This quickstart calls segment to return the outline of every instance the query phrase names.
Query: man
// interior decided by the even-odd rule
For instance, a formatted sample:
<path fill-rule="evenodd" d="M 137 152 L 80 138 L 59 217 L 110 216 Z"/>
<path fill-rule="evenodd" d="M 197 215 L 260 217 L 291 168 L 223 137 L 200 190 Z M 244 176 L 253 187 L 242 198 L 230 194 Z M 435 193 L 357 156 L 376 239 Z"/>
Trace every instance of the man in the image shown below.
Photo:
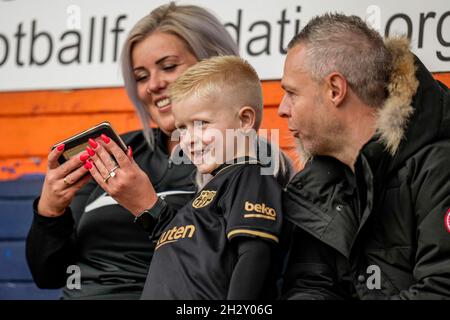
<path fill-rule="evenodd" d="M 409 50 L 409 42 L 404 39 L 388 39 L 384 42 L 377 32 L 371 29 L 358 17 L 338 14 L 326 14 L 315 18 L 290 42 L 282 80 L 282 84 L 285 94 L 279 108 L 279 115 L 288 119 L 290 129 L 301 145 L 304 154 L 313 157 L 304 170 L 296 175 L 287 187 L 284 216 L 295 225 L 293 241 L 284 281 L 284 299 L 332 299 L 345 298 L 374 299 L 450 299 L 450 90 L 434 79 L 424 66 Z"/>

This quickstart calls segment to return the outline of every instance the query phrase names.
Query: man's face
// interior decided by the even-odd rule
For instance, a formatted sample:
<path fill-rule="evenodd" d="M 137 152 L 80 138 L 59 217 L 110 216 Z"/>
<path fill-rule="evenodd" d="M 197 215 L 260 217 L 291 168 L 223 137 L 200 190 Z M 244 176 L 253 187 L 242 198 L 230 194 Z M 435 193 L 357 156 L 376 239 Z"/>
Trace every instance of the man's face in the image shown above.
<path fill-rule="evenodd" d="M 340 132 L 339 127 L 334 114 L 334 106 L 327 101 L 327 87 L 325 83 L 319 83 L 313 80 L 310 75 L 305 66 L 306 62 L 306 50 L 304 45 L 300 44 L 295 46 L 289 50 L 286 58 L 281 85 L 285 93 L 278 110 L 279 117 L 288 118 L 288 123 L 289 129 L 296 138 L 299 139 L 305 151 L 313 155 L 328 155 L 335 146 L 337 140 L 337 136 Z"/>

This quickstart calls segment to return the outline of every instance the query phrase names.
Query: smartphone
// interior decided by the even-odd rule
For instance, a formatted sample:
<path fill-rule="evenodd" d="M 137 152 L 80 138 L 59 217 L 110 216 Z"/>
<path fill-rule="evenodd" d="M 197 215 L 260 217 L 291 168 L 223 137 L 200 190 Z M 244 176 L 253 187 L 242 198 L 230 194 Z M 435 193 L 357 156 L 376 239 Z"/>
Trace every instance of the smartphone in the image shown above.
<path fill-rule="evenodd" d="M 61 164 L 85 150 L 87 145 L 89 147 L 88 141 L 90 138 L 94 139 L 99 137 L 102 134 L 104 134 L 116 142 L 116 143 L 126 154 L 127 148 L 125 144 L 118 134 L 114 130 L 109 122 L 103 122 L 89 129 L 75 135 L 56 144 L 51 148 L 52 150 L 61 144 L 64 144 L 65 146 L 63 154 L 58 158 L 58 162 Z"/>

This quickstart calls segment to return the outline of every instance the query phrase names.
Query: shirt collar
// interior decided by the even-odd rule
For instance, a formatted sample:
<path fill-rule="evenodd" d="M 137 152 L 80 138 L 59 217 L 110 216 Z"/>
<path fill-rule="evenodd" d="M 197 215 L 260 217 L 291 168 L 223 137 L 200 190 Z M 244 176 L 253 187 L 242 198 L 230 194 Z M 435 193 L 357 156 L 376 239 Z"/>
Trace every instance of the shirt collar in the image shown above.
<path fill-rule="evenodd" d="M 210 173 L 212 174 L 210 175 L 214 176 L 224 169 L 230 166 L 238 164 L 254 164 L 259 163 L 256 158 L 254 158 L 249 156 L 246 156 L 242 157 L 235 158 L 232 160 L 230 160 L 220 165 Z"/>

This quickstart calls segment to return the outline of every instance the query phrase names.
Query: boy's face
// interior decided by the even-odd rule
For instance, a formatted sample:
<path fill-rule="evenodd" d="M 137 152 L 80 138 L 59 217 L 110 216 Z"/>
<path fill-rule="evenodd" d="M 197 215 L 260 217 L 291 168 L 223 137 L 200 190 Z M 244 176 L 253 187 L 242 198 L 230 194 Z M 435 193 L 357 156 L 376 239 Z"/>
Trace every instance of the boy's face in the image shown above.
<path fill-rule="evenodd" d="M 184 152 L 197 167 L 198 171 L 204 174 L 210 173 L 224 162 L 234 159 L 236 155 L 235 138 L 231 136 L 237 132 L 240 127 L 239 111 L 228 103 L 226 97 L 220 97 L 217 95 L 213 98 L 198 98 L 194 96 L 178 101 L 172 103 L 173 113 L 175 120 L 175 124 L 180 133 L 180 145 Z"/>

